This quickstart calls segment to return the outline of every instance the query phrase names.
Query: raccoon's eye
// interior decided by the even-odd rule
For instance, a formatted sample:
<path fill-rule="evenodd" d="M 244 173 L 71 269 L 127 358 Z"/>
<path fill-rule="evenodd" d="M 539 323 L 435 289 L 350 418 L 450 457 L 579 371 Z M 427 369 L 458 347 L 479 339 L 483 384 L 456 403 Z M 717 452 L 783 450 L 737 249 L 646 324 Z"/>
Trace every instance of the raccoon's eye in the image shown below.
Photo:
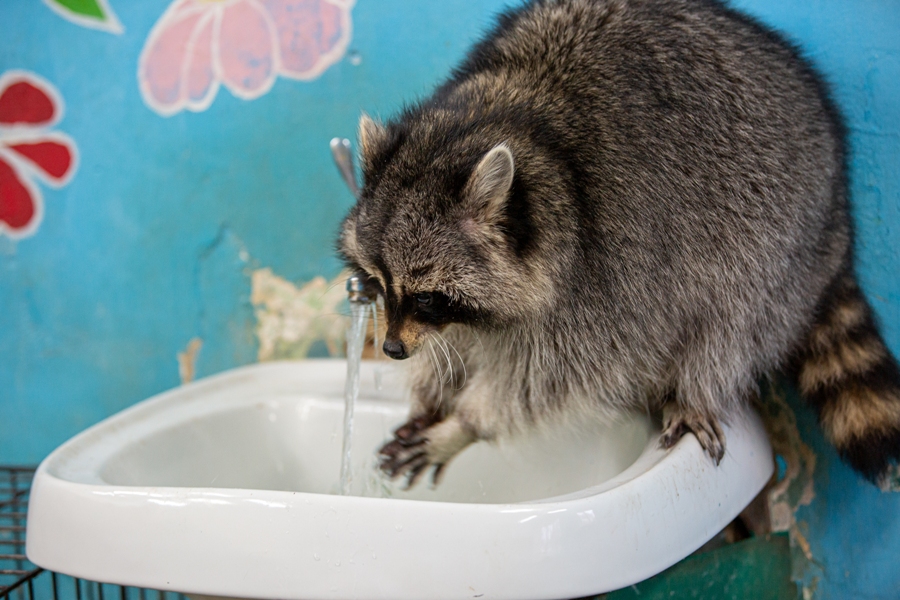
<path fill-rule="evenodd" d="M 433 293 L 427 292 L 422 293 L 418 293 L 414 295 L 417 302 L 420 306 L 426 307 L 432 305 L 434 298 Z"/>

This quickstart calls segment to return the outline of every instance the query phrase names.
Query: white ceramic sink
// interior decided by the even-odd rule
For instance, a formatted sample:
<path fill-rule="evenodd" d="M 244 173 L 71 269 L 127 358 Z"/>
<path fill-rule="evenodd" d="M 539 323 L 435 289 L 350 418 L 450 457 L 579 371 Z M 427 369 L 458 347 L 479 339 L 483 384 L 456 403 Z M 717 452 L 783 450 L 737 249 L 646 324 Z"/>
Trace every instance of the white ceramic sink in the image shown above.
<path fill-rule="evenodd" d="M 690 434 L 668 452 L 657 449 L 659 430 L 640 416 L 609 427 L 584 423 L 499 445 L 475 444 L 454 460 L 437 490 L 421 484 L 410 492 L 386 483 L 374 470 L 374 452 L 406 417 L 400 370 L 386 376 L 382 392 L 375 389 L 372 363 L 364 363 L 354 434 L 354 492 L 368 497 L 337 497 L 345 362 L 329 360 L 257 364 L 214 376 L 154 397 L 94 426 L 60 447 L 41 464 L 33 483 L 28 516 L 27 555 L 37 566 L 91 580 L 206 595 L 252 598 L 414 600 L 452 598 L 560 599 L 584 596 L 628 586 L 661 571 L 698 548 L 735 517 L 769 480 L 773 467 L 771 451 L 759 419 L 752 413 L 726 429 L 728 448 L 723 462 L 716 468 Z"/>

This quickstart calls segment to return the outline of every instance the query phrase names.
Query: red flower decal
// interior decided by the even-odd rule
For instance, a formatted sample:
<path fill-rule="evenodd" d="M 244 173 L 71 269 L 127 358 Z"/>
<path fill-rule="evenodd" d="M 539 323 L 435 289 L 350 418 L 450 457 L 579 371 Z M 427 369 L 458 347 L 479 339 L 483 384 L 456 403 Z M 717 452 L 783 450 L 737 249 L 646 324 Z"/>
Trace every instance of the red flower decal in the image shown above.
<path fill-rule="evenodd" d="M 77 160 L 77 149 L 73 141 L 66 135 L 49 129 L 61 119 L 63 112 L 63 102 L 57 90 L 45 80 L 30 72 L 17 70 L 4 73 L 0 78 L 0 233 L 15 238 L 30 236 L 37 230 L 43 215 L 43 201 L 40 189 L 32 179 L 36 178 L 52 187 L 60 187 L 68 183 L 76 170 Z"/>

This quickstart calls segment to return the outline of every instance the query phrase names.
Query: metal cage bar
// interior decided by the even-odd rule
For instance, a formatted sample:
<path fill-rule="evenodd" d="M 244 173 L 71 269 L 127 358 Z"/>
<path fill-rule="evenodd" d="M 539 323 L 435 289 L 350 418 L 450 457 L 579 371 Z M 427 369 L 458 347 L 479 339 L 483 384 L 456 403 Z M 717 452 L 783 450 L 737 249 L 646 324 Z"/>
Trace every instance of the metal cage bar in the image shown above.
<path fill-rule="evenodd" d="M 159 600 L 187 600 L 183 594 L 158 591 L 154 594 L 147 594 L 145 589 L 89 581 L 44 570 L 28 561 L 25 552 L 28 498 L 31 484 L 36 468 L 29 466 L 0 466 L 0 600 L 144 600 L 155 597 Z"/>

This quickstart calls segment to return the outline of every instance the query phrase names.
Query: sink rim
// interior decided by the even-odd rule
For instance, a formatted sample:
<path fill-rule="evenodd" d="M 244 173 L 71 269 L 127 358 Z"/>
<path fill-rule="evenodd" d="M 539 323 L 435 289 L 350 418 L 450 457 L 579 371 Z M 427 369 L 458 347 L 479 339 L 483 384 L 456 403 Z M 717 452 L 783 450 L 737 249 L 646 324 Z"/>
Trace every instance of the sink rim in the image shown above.
<path fill-rule="evenodd" d="M 603 483 L 561 496 L 506 504 L 462 503 L 392 498 L 342 497 L 315 493 L 234 488 L 145 487 L 69 481 L 50 473 L 55 461 L 89 443 L 109 420 L 139 418 L 150 402 L 159 410 L 176 398 L 245 376 L 269 374 L 286 369 L 298 374 L 302 363 L 310 370 L 342 372 L 344 362 L 329 360 L 258 364 L 223 373 L 148 399 L 79 434 L 45 459 L 36 473 L 31 495 L 26 553 L 36 565 L 90 579 L 200 594 L 244 597 L 413 599 L 460 597 L 463 579 L 490 598 L 528 599 L 578 597 L 624 587 L 657 573 L 694 551 L 734 518 L 767 482 L 775 465 L 759 418 L 753 413 L 726 429 L 730 448 L 720 466 L 714 468 L 693 436 L 686 436 L 668 452 L 657 448 L 658 432 L 653 432 L 638 459 L 618 475 Z M 244 562 L 227 553 L 229 547 L 262 532 L 302 576 L 285 574 L 275 563 L 254 563 L 256 578 L 251 585 L 227 572 L 241 570 Z M 117 524 L 119 536 L 147 536 L 148 527 L 162 537 L 184 535 L 172 522 L 202 524 L 217 544 L 191 538 L 176 544 L 170 539 L 148 539 L 148 550 L 138 550 L 106 529 L 95 540 L 72 542 L 96 534 L 83 522 L 86 514 Z M 350 567 L 354 554 L 341 554 L 340 544 L 328 543 L 329 531 L 334 538 L 363 539 L 380 558 Z M 436 539 L 455 540 L 449 551 L 455 578 L 444 571 L 429 571 L 428 558 L 446 560 L 433 546 Z M 458 551 L 472 546 L 492 549 L 507 559 L 488 568 Z M 324 564 L 311 559 L 309 547 L 318 544 L 343 559 Z M 553 541 L 555 526 L 567 542 L 538 551 L 543 535 Z M 149 570 L 167 574 L 161 579 L 140 564 L 149 554 L 160 564 Z M 416 562 L 428 575 L 405 572 L 403 562 Z M 636 551 L 627 541 L 636 536 L 640 559 L 622 560 Z M 385 526 L 396 519 L 407 522 L 403 533 Z M 372 583 L 363 590 L 348 587 L 347 579 Z M 594 511 L 601 516 L 587 523 L 576 515 Z M 179 503 L 183 506 L 149 505 L 150 500 Z M 344 573 L 335 573 L 334 563 L 344 561 Z M 103 494 L 105 510 L 98 510 L 97 494 Z M 258 554 L 270 551 L 268 546 L 253 546 Z M 347 519 L 344 524 L 333 522 L 335 513 Z M 530 522 L 514 521 L 526 512 Z M 276 504 L 283 505 L 284 513 L 273 513 Z M 243 523 L 232 523 L 238 510 Z M 216 499 L 228 505 L 207 504 Z M 557 581 L 548 587 L 547 576 Z M 410 541 L 397 544 L 398 536 Z M 60 544 L 60 534 L 70 542 Z"/>

